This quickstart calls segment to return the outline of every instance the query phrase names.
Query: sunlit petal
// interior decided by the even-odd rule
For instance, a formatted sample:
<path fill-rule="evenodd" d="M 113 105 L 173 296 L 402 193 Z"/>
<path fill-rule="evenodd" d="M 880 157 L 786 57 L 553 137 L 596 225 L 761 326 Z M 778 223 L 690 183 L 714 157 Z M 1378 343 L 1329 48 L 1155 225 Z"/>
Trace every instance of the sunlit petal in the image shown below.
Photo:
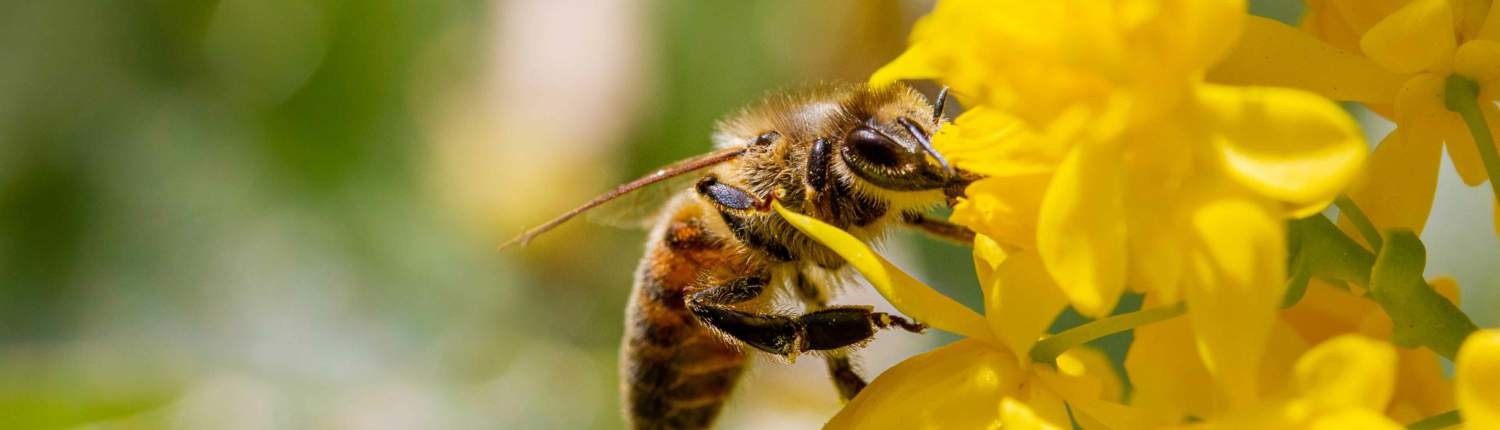
<path fill-rule="evenodd" d="M 1386 17 L 1365 33 L 1360 42 L 1361 49 L 1367 56 L 1392 72 L 1406 74 L 1432 69 L 1448 62 L 1456 46 L 1453 14 L 1447 0 L 1415 0 Z"/>
<path fill-rule="evenodd" d="M 950 217 L 951 221 L 968 227 L 977 233 L 984 234 L 1006 245 L 1030 249 L 1035 247 L 1037 231 L 1036 223 L 1043 195 L 1051 178 L 1051 174 L 1036 174 L 1034 175 L 991 177 L 974 182 L 966 190 L 967 197 L 962 198 Z"/>
<path fill-rule="evenodd" d="M 1429 214 L 1435 194 L 1442 150 L 1441 142 L 1432 139 L 1422 140 L 1418 138 L 1424 135 L 1407 133 L 1398 128 L 1390 133 L 1377 147 L 1370 159 L 1364 180 L 1355 184 L 1347 193 L 1378 229 L 1407 228 L 1419 233 L 1423 230 Z M 1356 234 L 1351 236 L 1362 241 L 1362 236 Z M 1347 217 L 1342 217 L 1341 225 L 1347 223 Z"/>
<path fill-rule="evenodd" d="M 1193 274 L 1184 291 L 1199 350 L 1207 367 L 1235 405 L 1242 405 L 1250 401 L 1257 393 L 1259 367 L 1274 325 L 1274 318 L 1284 291 L 1285 267 L 1284 222 L 1272 210 L 1251 199 L 1234 197 L 1236 193 L 1222 185 L 1205 184 L 1205 193 L 1191 217 L 1191 229 L 1199 246 L 1190 259 Z"/>
<path fill-rule="evenodd" d="M 903 313 L 933 327 L 984 341 L 994 342 L 985 319 L 968 308 L 915 279 L 880 256 L 861 241 L 844 231 L 813 218 L 787 210 L 778 202 L 773 202 L 774 208 L 788 223 L 836 252 L 855 268 L 894 306 Z"/>
<path fill-rule="evenodd" d="M 1491 329 L 1474 332 L 1465 341 L 1456 359 L 1455 370 L 1455 379 L 1458 407 L 1464 419 L 1466 428 L 1479 429 L 1500 428 L 1500 382 L 1500 340 L 1500 330 Z"/>
<path fill-rule="evenodd" d="M 985 282 L 985 313 L 991 329 L 1013 351 L 1029 351 L 1033 345 L 1067 305 L 1067 299 L 1053 282 L 1034 251 L 1021 251 L 1010 253 L 1003 261 L 993 264 L 995 254 L 1001 253 L 998 243 L 984 236 L 979 236 L 975 242 L 975 253 L 976 265 L 993 274 L 981 277 Z"/>
<path fill-rule="evenodd" d="M 999 405 L 1003 398 L 1014 395 L 1026 379 L 1025 372 L 1018 367 L 1016 358 L 1006 351 L 967 339 L 910 358 L 885 371 L 843 408 L 825 427 L 829 429 L 925 429 L 952 428 L 979 429 L 991 428 L 1001 420 Z"/>
<path fill-rule="evenodd" d="M 1134 340 L 1127 354 L 1124 365 L 1133 385 L 1131 404 L 1150 410 L 1174 422 L 1185 416 L 1208 417 L 1223 406 L 1215 405 L 1214 385 L 1211 377 L 1196 353 L 1194 336 L 1189 322 L 1184 317 L 1135 328 Z"/>
<path fill-rule="evenodd" d="M 1359 408 L 1383 412 L 1394 391 L 1397 357 L 1395 349 L 1387 343 L 1356 335 L 1344 335 L 1319 344 L 1301 358 L 1296 364 L 1295 373 L 1299 394 L 1317 409 L 1330 411 L 1348 408 Z"/>
<path fill-rule="evenodd" d="M 1233 87 L 1206 85 L 1199 90 L 1199 101 L 1209 128 L 1220 134 L 1215 140 L 1229 175 L 1253 190 L 1296 207 L 1326 203 L 1346 187 L 1358 172 L 1366 155 L 1367 147 L 1358 126 L 1348 114 L 1336 104 L 1307 92 L 1265 87 Z"/>
<path fill-rule="evenodd" d="M 1370 102 L 1387 102 L 1393 99 L 1404 77 L 1386 70 L 1363 56 L 1336 48 L 1277 21 L 1261 17 L 1247 15 L 1245 34 L 1226 58 L 1209 71 L 1207 78 L 1212 82 L 1240 85 L 1260 85 L 1297 88 L 1314 92 L 1334 99 Z"/>
<path fill-rule="evenodd" d="M 1126 231 L 1123 219 L 1122 170 L 1118 149 L 1102 145 L 1080 145 L 1074 149 L 1056 173 L 1044 197 L 1038 224 L 1038 250 L 1053 278 L 1070 299 L 1075 308 L 1086 316 L 1101 317 L 1110 313 L 1124 290 L 1126 263 Z"/>
<path fill-rule="evenodd" d="M 1063 428 L 1058 424 L 1051 423 L 1041 418 L 1026 405 L 1011 398 L 1004 398 L 1000 404 L 1002 428 L 1006 429 L 1027 430 L 1059 430 Z"/>

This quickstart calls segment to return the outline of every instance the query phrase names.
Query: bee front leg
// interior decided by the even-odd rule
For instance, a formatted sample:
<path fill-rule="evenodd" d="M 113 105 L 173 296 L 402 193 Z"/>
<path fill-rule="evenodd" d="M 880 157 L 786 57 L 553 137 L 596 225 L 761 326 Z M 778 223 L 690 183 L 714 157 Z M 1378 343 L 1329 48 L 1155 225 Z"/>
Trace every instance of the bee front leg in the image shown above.
<path fill-rule="evenodd" d="M 764 290 L 765 278 L 757 278 L 753 281 L 732 281 L 694 293 L 687 299 L 687 307 L 699 321 L 734 339 L 766 352 L 794 359 L 800 352 L 835 350 L 864 342 L 872 338 L 878 329 L 896 327 L 920 333 L 926 326 L 886 313 L 876 312 L 868 306 L 844 306 L 822 309 L 796 316 L 741 311 L 730 307 L 723 300 L 744 297 L 750 293 L 735 290 L 749 289 Z"/>
<path fill-rule="evenodd" d="M 902 216 L 903 222 L 908 226 L 922 231 L 932 236 L 967 246 L 972 246 L 975 236 L 973 231 L 963 226 L 955 224 L 918 212 L 904 212 Z"/>

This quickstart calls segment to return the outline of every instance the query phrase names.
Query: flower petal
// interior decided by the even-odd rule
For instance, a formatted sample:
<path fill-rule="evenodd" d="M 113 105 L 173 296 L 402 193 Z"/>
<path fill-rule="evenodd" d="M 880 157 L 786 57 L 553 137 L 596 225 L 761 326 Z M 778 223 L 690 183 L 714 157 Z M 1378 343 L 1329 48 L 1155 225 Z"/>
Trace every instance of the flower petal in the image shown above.
<path fill-rule="evenodd" d="M 1004 398 L 1000 406 L 1002 427 L 1006 429 L 1025 430 L 1059 430 L 1063 428 L 1041 418 L 1025 404 L 1010 398 Z"/>
<path fill-rule="evenodd" d="M 1134 339 L 1127 353 L 1124 365 L 1133 385 L 1131 403 L 1138 407 L 1150 410 L 1175 422 L 1187 416 L 1210 417 L 1216 410 L 1212 379 L 1196 353 L 1191 325 L 1186 319 L 1180 318 L 1135 328 Z"/>
<path fill-rule="evenodd" d="M 1398 128 L 1390 133 L 1376 148 L 1370 160 L 1365 180 L 1354 185 L 1347 193 L 1378 229 L 1397 228 L 1408 228 L 1420 234 L 1427 220 L 1435 194 L 1442 150 L 1441 143 L 1433 139 L 1421 140 L 1419 134 L 1409 134 Z M 1341 217 L 1340 224 L 1347 232 L 1353 232 L 1346 217 Z M 1358 240 L 1362 240 L 1362 236 L 1352 235 Z"/>
<path fill-rule="evenodd" d="M 1240 406 L 1252 400 L 1258 393 L 1258 371 L 1271 334 L 1284 289 L 1286 258 L 1284 223 L 1271 209 L 1227 185 L 1205 184 L 1192 213 L 1190 227 L 1197 245 L 1189 260 L 1192 275 L 1184 291 L 1199 350 L 1205 364 L 1228 396 L 1232 405 Z"/>
<path fill-rule="evenodd" d="M 1396 377 L 1397 353 L 1391 345 L 1358 335 L 1343 335 L 1329 340 L 1315 347 L 1297 361 L 1295 368 L 1296 387 L 1300 395 L 1311 407 L 1321 411 L 1334 411 L 1351 408 L 1384 411 L 1393 393 Z"/>
<path fill-rule="evenodd" d="M 1500 329 L 1490 329 L 1475 332 L 1466 339 L 1458 355 L 1455 365 L 1455 379 L 1458 407 L 1464 419 L 1466 428 L 1480 429 L 1489 428 L 1500 428 L 1500 382 L 1500 340 Z"/>
<path fill-rule="evenodd" d="M 894 60 L 879 69 L 869 77 L 868 84 L 872 87 L 882 87 L 903 79 L 932 79 L 941 76 L 941 71 L 933 65 L 933 58 L 924 44 L 914 44 Z"/>
<path fill-rule="evenodd" d="M 825 425 L 825 429 L 879 429 L 992 428 L 1001 418 L 1000 404 L 1003 398 L 1016 395 L 1027 376 L 1017 364 L 1017 359 L 1007 351 L 970 339 L 966 339 L 910 358 L 885 371 L 867 386 Z"/>
<path fill-rule="evenodd" d="M 1200 87 L 1199 100 L 1210 133 L 1217 133 L 1216 144 L 1225 167 L 1230 176 L 1254 191 L 1298 207 L 1327 205 L 1338 192 L 1344 189 L 1358 172 L 1368 150 L 1358 126 L 1348 114 L 1334 103 L 1307 92 L 1269 87 L 1234 87 L 1206 85 Z"/>
<path fill-rule="evenodd" d="M 988 236 L 1006 245 L 1029 249 L 1035 248 L 1037 229 L 1036 225 L 1041 202 L 1051 177 L 1050 173 L 1033 175 L 992 177 L 979 180 L 968 186 L 965 193 L 967 197 L 961 198 L 950 217 L 951 221 L 968 227 L 977 233 Z"/>
<path fill-rule="evenodd" d="M 1485 40 L 1477 40 L 1465 43 L 1457 49 L 1454 59 L 1454 72 L 1477 82 L 1481 84 L 1481 88 L 1497 84 L 1500 79 L 1500 42 Z"/>
<path fill-rule="evenodd" d="M 992 256 L 1004 253 L 999 244 L 986 236 L 978 235 L 975 241 L 975 253 L 976 267 L 990 274 L 981 277 L 985 293 L 985 314 L 992 331 L 998 335 L 1001 341 L 1013 351 L 1028 351 L 1067 305 L 1067 299 L 1052 281 L 1035 252 L 1022 251 L 1012 252 L 996 265 Z"/>
<path fill-rule="evenodd" d="M 1240 85 L 1255 85 L 1289 87 L 1310 91 L 1338 100 L 1349 100 L 1367 102 L 1388 102 L 1393 99 L 1403 80 L 1402 76 L 1388 71 L 1363 56 L 1336 48 L 1277 21 L 1262 17 L 1246 15 L 1245 36 L 1227 57 L 1208 72 L 1207 79 L 1212 82 Z"/>
<path fill-rule="evenodd" d="M 1447 0 L 1415 0 L 1385 18 L 1365 33 L 1360 42 L 1361 49 L 1370 58 L 1392 72 L 1406 74 L 1432 69 L 1448 62 L 1456 47 L 1455 31 L 1452 10 Z"/>
<path fill-rule="evenodd" d="M 778 202 L 773 202 L 774 208 L 789 224 L 836 252 L 861 273 L 882 296 L 903 313 L 933 327 L 983 341 L 993 342 L 994 338 L 982 316 L 915 279 L 876 253 L 861 241 L 844 231 L 813 218 L 787 210 Z"/>
<path fill-rule="evenodd" d="M 990 176 L 1026 176 L 1052 172 L 1065 156 L 1065 147 L 1045 140 L 1019 119 L 994 108 L 981 105 L 964 112 L 950 124 L 943 127 L 933 138 L 933 144 L 954 165 L 974 173 Z"/>
<path fill-rule="evenodd" d="M 1080 313 L 1095 318 L 1106 316 L 1112 311 L 1124 289 L 1126 262 L 1126 241 L 1121 184 L 1123 180 L 1119 149 L 1103 145 L 1081 144 L 1074 148 L 1055 175 L 1043 199 L 1038 222 L 1038 250 L 1050 273 Z"/>

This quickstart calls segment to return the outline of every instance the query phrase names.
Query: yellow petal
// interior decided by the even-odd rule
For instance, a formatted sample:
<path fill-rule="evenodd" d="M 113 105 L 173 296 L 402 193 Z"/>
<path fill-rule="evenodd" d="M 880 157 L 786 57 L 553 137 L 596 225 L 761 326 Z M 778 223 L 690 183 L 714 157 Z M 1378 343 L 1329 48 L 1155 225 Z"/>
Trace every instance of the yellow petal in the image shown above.
<path fill-rule="evenodd" d="M 1397 349 L 1398 361 L 1396 386 L 1388 410 L 1392 418 L 1402 422 L 1410 422 L 1455 409 L 1453 384 L 1444 374 L 1441 358 L 1427 348 L 1416 349 Z M 1408 412 L 1407 416 L 1396 415 Z"/>
<path fill-rule="evenodd" d="M 1128 240 L 1128 279 L 1130 287 L 1136 292 L 1148 292 L 1162 305 L 1175 304 L 1180 298 L 1180 282 L 1184 268 L 1184 245 L 1180 226 L 1187 223 L 1177 200 L 1160 197 L 1180 194 L 1184 185 L 1196 180 L 1193 176 L 1198 169 L 1193 152 L 1181 149 L 1197 145 L 1202 135 L 1177 127 L 1154 127 L 1129 134 L 1128 144 L 1139 149 L 1126 159 L 1126 196 L 1125 200 L 1127 229 L 1130 233 Z"/>
<path fill-rule="evenodd" d="M 1305 428 L 1312 430 L 1402 430 L 1406 428 L 1375 411 L 1354 409 L 1340 411 L 1315 417 Z"/>
<path fill-rule="evenodd" d="M 1487 12 L 1485 19 L 1477 33 L 1471 39 L 1478 39 L 1494 41 L 1500 41 L 1500 12 L 1499 8 L 1490 8 Z"/>
<path fill-rule="evenodd" d="M 941 76 L 941 71 L 933 65 L 931 55 L 924 44 L 914 44 L 894 60 L 882 67 L 872 74 L 867 83 L 872 87 L 882 87 L 903 79 L 932 79 Z"/>
<path fill-rule="evenodd" d="M 1338 100 L 1349 100 L 1367 102 L 1388 102 L 1393 99 L 1403 80 L 1402 76 L 1388 71 L 1363 56 L 1333 47 L 1277 21 L 1257 16 L 1246 15 L 1245 35 L 1227 57 L 1208 72 L 1208 81 L 1228 84 L 1290 87 L 1310 91 Z"/>
<path fill-rule="evenodd" d="M 1500 328 L 1476 331 L 1466 339 L 1458 354 L 1455 364 L 1455 380 L 1459 410 L 1464 419 L 1466 428 L 1477 429 L 1500 428 Z"/>
<path fill-rule="evenodd" d="M 1500 78 L 1500 42 L 1485 40 L 1469 41 L 1458 48 L 1454 60 L 1454 72 L 1477 82 L 1483 87 L 1487 84 L 1494 85 Z"/>
<path fill-rule="evenodd" d="M 1428 218 L 1436 190 L 1442 147 L 1439 141 L 1429 139 L 1425 141 L 1398 128 L 1390 133 L 1377 147 L 1370 160 L 1365 180 L 1356 184 L 1347 193 L 1378 229 L 1397 228 L 1408 228 L 1420 234 Z M 1346 216 L 1341 218 L 1341 226 L 1348 223 Z M 1360 235 L 1351 236 L 1363 240 Z"/>
<path fill-rule="evenodd" d="M 826 429 L 926 429 L 949 428 L 982 429 L 991 428 L 1001 420 L 999 405 L 1004 397 L 1015 395 L 1027 378 L 1025 372 L 1017 366 L 1017 359 L 1007 351 L 967 339 L 907 359 L 878 376 L 825 425 Z"/>
<path fill-rule="evenodd" d="M 915 279 L 876 253 L 861 241 L 844 231 L 813 218 L 787 210 L 778 202 L 773 202 L 774 208 L 789 224 L 836 252 L 858 271 L 895 307 L 903 313 L 933 327 L 987 342 L 995 342 L 984 318 L 968 308 Z"/>
<path fill-rule="evenodd" d="M 950 124 L 943 127 L 933 138 L 933 145 L 954 165 L 972 172 L 989 176 L 1026 176 L 1049 173 L 1055 169 L 1065 154 L 1065 147 L 1046 140 L 1032 130 L 1021 120 L 998 109 L 979 105 L 963 113 Z"/>
<path fill-rule="evenodd" d="M 1360 42 L 1361 49 L 1370 58 L 1392 72 L 1406 74 L 1433 69 L 1449 62 L 1456 47 L 1454 24 L 1452 11 L 1447 0 L 1415 0 L 1382 20 L 1364 34 Z"/>
<path fill-rule="evenodd" d="M 1057 424 L 1050 423 L 1040 417 L 1026 405 L 1011 398 L 1004 398 L 1000 404 L 1002 428 L 1006 429 L 1027 430 L 1061 430 L 1061 423 Z"/>
<path fill-rule="evenodd" d="M 1190 324 L 1186 319 L 1180 318 L 1135 328 L 1134 340 L 1128 351 L 1124 365 L 1133 385 L 1131 404 L 1152 411 L 1175 423 L 1185 416 L 1210 417 L 1223 406 L 1217 405 L 1212 378 L 1197 356 L 1193 333 Z"/>
<path fill-rule="evenodd" d="M 1038 222 L 1037 246 L 1048 270 L 1079 312 L 1090 317 L 1104 317 L 1111 312 L 1124 290 L 1126 241 L 1121 184 L 1123 178 L 1119 149 L 1102 145 L 1084 144 L 1074 148 L 1055 175 L 1043 199 Z"/>
<path fill-rule="evenodd" d="M 1295 372 L 1299 395 L 1314 409 L 1324 411 L 1334 411 L 1349 408 L 1384 411 L 1393 393 L 1395 382 L 1397 358 L 1395 349 L 1387 343 L 1356 335 L 1343 335 L 1320 344 L 1307 353 L 1296 363 Z"/>
<path fill-rule="evenodd" d="M 1184 291 L 1199 351 L 1206 365 L 1234 406 L 1244 405 L 1257 395 L 1257 375 L 1284 291 L 1285 267 L 1284 221 L 1268 208 L 1224 185 L 1205 184 L 1191 217 L 1191 230 L 1198 245 L 1189 259 L 1193 274 Z"/>
<path fill-rule="evenodd" d="M 993 273 L 985 286 L 985 313 L 991 329 L 1011 351 L 1029 351 L 1033 345 L 1067 305 L 1067 299 L 1052 281 L 1035 252 L 1012 252 L 1000 264 L 991 266 L 987 261 L 980 261 L 982 255 L 995 255 L 1000 245 L 984 236 L 977 236 L 975 243 L 976 265 L 993 267 Z"/>
<path fill-rule="evenodd" d="M 1398 94 L 1395 106 L 1395 121 L 1402 130 L 1405 137 L 1422 141 L 1436 140 L 1443 141 L 1456 170 L 1465 183 L 1472 186 L 1484 182 L 1486 174 L 1473 139 L 1461 118 L 1444 107 L 1444 76 L 1434 73 L 1422 73 L 1408 80 Z M 1487 121 L 1492 122 L 1500 119 L 1491 114 L 1492 108 L 1481 102 L 1481 109 L 1485 111 Z"/>
<path fill-rule="evenodd" d="M 1358 126 L 1343 109 L 1328 100 L 1303 91 L 1264 87 L 1234 87 L 1206 85 L 1200 87 L 1199 99 L 1210 133 L 1219 134 L 1215 141 L 1229 176 L 1252 190 L 1296 207 L 1325 204 L 1346 187 L 1359 170 L 1368 150 Z"/>
<path fill-rule="evenodd" d="M 951 221 L 968 227 L 977 233 L 983 234 L 1007 245 L 1028 249 L 1035 248 L 1037 218 L 1043 195 L 1051 178 L 1050 174 L 990 177 L 972 183 L 966 190 L 967 197 L 961 198 L 950 217 Z"/>

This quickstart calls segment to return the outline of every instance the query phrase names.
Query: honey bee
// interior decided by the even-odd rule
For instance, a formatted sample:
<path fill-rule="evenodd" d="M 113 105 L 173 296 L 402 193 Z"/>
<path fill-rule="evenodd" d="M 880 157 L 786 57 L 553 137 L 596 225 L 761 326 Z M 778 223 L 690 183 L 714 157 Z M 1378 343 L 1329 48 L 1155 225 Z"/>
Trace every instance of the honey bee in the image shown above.
<path fill-rule="evenodd" d="M 699 429 L 711 426 L 745 367 L 748 350 L 759 350 L 789 361 L 806 352 L 822 356 L 840 396 L 847 402 L 867 384 L 851 364 L 850 351 L 868 342 L 881 328 L 922 332 L 921 324 L 865 306 L 830 306 L 829 295 L 853 276 L 842 257 L 796 230 L 770 208 L 773 198 L 792 210 L 844 229 L 867 243 L 878 239 L 894 226 L 906 226 L 961 243 L 972 243 L 973 232 L 924 214 L 930 209 L 952 200 L 977 176 L 952 168 L 930 141 L 941 124 L 946 88 L 932 105 L 917 91 L 900 83 L 878 88 L 853 84 L 827 84 L 771 97 L 720 123 L 714 137 L 718 150 L 676 163 L 622 186 L 501 246 L 523 243 L 573 217 L 647 187 L 690 179 L 658 212 L 637 272 L 626 313 L 620 360 L 623 407 L 628 425 L 637 429 Z M 770 297 L 790 293 L 806 306 L 805 313 L 792 315 L 771 310 Z"/>

